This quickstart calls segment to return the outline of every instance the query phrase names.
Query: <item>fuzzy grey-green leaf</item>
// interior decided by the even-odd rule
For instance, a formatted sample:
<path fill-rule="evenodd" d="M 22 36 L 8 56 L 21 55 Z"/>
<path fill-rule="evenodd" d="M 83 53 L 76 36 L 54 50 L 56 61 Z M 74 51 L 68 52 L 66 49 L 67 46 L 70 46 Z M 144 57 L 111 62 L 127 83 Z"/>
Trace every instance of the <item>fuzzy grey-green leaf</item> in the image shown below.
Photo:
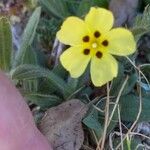
<path fill-rule="evenodd" d="M 37 93 L 26 93 L 25 95 L 26 99 L 31 101 L 32 103 L 36 104 L 42 108 L 45 109 L 50 107 L 53 106 L 60 104 L 62 101 L 60 98 L 54 95 L 48 95 Z"/>
<path fill-rule="evenodd" d="M 45 69 L 41 67 L 33 65 L 21 65 L 19 66 L 15 69 L 12 71 L 12 77 L 13 79 L 22 80 L 29 80 L 37 78 L 46 78 L 50 80 L 48 81 L 52 83 L 51 84 L 57 87 L 64 96 L 65 97 L 69 96 L 72 92 L 72 89 L 68 86 L 64 80 L 51 71 L 47 69 Z"/>
<path fill-rule="evenodd" d="M 17 52 L 14 64 L 14 68 L 15 67 L 23 63 L 23 61 L 22 63 L 25 53 L 29 46 L 31 46 L 32 43 L 34 39 L 36 33 L 37 25 L 38 25 L 41 13 L 41 7 L 38 7 L 33 13 L 29 20 L 27 25 L 24 31 L 21 44 L 19 51 Z"/>
<path fill-rule="evenodd" d="M 135 17 L 135 22 L 132 29 L 131 28 L 133 35 L 134 33 L 134 36 L 137 42 L 140 38 L 140 37 L 146 33 L 148 33 L 150 30 L 150 6 L 147 6 L 144 11 L 142 15 L 137 15 L 136 19 Z"/>
<path fill-rule="evenodd" d="M 0 20 L 0 69 L 7 71 L 9 71 L 11 66 L 11 60 L 12 44 L 12 38 L 11 27 L 8 19 L 4 17 L 1 17 Z"/>
<path fill-rule="evenodd" d="M 46 9 L 47 9 L 47 11 L 58 17 L 62 19 L 68 16 L 68 13 L 66 3 L 64 0 L 39 0 L 40 4 Z"/>

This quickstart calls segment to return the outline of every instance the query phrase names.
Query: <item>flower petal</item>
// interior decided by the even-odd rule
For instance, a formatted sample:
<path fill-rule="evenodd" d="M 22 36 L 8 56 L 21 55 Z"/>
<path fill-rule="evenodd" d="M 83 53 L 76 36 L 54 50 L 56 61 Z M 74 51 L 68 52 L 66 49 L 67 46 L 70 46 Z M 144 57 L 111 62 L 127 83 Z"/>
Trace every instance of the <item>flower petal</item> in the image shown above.
<path fill-rule="evenodd" d="M 118 66 L 117 62 L 114 57 L 107 53 L 108 54 L 103 54 L 103 57 L 101 58 L 100 59 L 96 57 L 92 58 L 91 63 L 91 71 L 90 69 L 91 77 L 92 81 L 95 86 L 101 86 L 105 84 L 109 81 L 110 81 L 115 77 L 117 76 L 118 70 Z"/>
<path fill-rule="evenodd" d="M 114 18 L 112 12 L 103 8 L 96 8 L 92 7 L 89 12 L 85 18 L 85 22 L 87 23 L 89 27 L 93 28 L 94 30 L 98 30 L 100 32 L 105 32 L 109 31 L 112 27 L 114 22 Z"/>
<path fill-rule="evenodd" d="M 84 36 L 89 35 L 88 29 L 84 21 L 76 17 L 70 17 L 66 19 L 61 27 L 61 28 L 57 33 L 57 38 L 63 43 L 67 45 L 77 45 L 81 44 L 82 40 Z"/>
<path fill-rule="evenodd" d="M 115 28 L 117 29 L 113 29 L 109 32 L 108 33 L 106 37 L 106 40 L 107 38 L 109 42 L 108 47 L 106 47 L 110 53 L 115 55 L 124 56 L 129 55 L 135 52 L 136 48 L 136 43 L 132 34 L 129 30 L 121 28 Z"/>
<path fill-rule="evenodd" d="M 60 60 L 64 68 L 70 72 L 71 77 L 76 78 L 82 75 L 84 72 L 91 58 L 91 55 L 85 55 L 83 52 L 83 48 L 81 47 L 71 47 L 65 51 L 60 57 Z"/>

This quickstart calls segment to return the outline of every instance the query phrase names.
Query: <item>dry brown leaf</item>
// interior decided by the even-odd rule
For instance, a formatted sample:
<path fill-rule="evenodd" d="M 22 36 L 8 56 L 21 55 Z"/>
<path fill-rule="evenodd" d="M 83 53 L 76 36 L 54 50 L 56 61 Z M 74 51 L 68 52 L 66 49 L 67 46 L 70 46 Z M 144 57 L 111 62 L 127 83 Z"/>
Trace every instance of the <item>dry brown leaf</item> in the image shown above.
<path fill-rule="evenodd" d="M 79 150 L 81 147 L 83 143 L 84 139 L 84 135 L 82 127 L 81 121 L 87 110 L 87 107 L 81 101 L 77 99 L 73 99 L 73 100 L 68 101 L 56 107 L 51 108 L 47 111 L 45 116 L 42 120 L 40 126 L 41 131 L 48 139 L 53 146 L 54 148 L 54 150 Z"/>

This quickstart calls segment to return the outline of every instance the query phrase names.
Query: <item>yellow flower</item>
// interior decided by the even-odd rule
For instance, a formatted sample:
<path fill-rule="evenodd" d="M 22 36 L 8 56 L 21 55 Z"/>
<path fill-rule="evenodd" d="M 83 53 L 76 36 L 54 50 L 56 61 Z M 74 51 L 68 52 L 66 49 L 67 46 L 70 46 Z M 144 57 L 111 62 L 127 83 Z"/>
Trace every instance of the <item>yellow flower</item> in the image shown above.
<path fill-rule="evenodd" d="M 90 73 L 92 81 L 95 86 L 101 86 L 110 81 L 117 76 L 118 70 L 118 64 L 116 60 L 112 55 L 125 56 L 134 53 L 136 48 L 136 44 L 133 36 L 131 32 L 127 29 L 121 28 L 112 29 L 114 21 L 113 14 L 109 11 L 103 8 L 96 8 L 92 7 L 89 12 L 86 16 L 84 20 L 77 17 L 68 17 L 64 22 L 60 30 L 57 34 L 57 38 L 63 43 L 71 46 L 60 56 L 60 60 L 64 68 L 70 72 L 71 77 L 76 78 L 83 74 L 88 64 L 90 63 Z"/>

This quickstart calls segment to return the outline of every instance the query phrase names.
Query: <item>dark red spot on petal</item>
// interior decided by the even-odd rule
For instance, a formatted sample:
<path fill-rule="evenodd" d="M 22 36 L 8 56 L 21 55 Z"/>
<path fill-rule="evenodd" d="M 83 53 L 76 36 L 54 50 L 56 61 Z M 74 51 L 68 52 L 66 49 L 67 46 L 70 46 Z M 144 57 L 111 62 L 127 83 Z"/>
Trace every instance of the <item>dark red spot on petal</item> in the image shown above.
<path fill-rule="evenodd" d="M 90 37 L 87 35 L 83 37 L 83 42 L 89 42 L 90 41 Z"/>
<path fill-rule="evenodd" d="M 102 43 L 102 45 L 107 46 L 108 46 L 109 42 L 106 40 L 105 39 Z"/>
<path fill-rule="evenodd" d="M 83 53 L 86 55 L 89 55 L 90 53 L 90 49 L 84 49 Z"/>
<path fill-rule="evenodd" d="M 97 58 L 101 58 L 103 55 L 99 50 L 97 53 L 96 51 L 96 56 Z"/>
<path fill-rule="evenodd" d="M 100 33 L 99 31 L 95 31 L 94 34 L 95 37 L 98 38 L 99 38 L 101 34 Z"/>

